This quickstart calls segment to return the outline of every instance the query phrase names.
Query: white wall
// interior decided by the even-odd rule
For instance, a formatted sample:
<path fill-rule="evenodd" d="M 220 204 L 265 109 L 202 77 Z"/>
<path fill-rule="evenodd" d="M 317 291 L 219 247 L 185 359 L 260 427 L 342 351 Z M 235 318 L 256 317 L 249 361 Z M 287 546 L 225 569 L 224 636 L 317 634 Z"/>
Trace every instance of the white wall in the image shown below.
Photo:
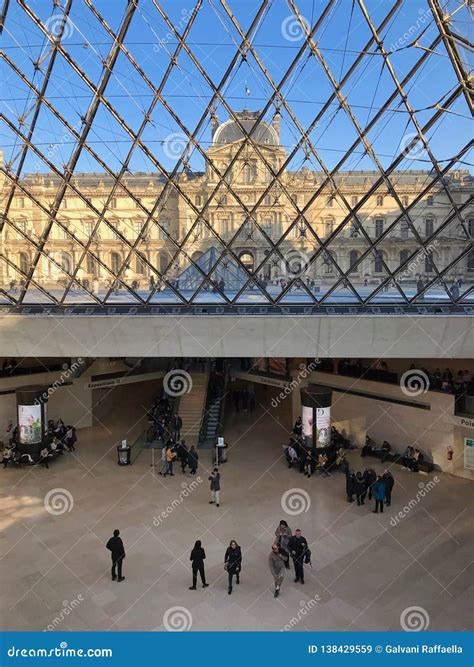
<path fill-rule="evenodd" d="M 161 315 L 125 315 L 85 316 L 72 314 L 68 316 L 7 315 L 0 318 L 0 347 L 2 354 L 10 357 L 37 356 L 132 357 L 217 356 L 250 356 L 386 358 L 471 358 L 474 335 L 474 322 L 471 316 L 359 316 L 318 315 L 298 316 L 218 315 L 214 316 L 196 315 L 183 316 Z"/>

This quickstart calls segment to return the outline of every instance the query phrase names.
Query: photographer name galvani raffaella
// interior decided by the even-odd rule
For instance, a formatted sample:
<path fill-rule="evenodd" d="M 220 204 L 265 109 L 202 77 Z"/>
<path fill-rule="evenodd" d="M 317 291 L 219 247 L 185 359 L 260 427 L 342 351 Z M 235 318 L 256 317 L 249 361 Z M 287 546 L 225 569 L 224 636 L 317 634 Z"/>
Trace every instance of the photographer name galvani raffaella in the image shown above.
<path fill-rule="evenodd" d="M 449 645 L 433 644 L 408 645 L 408 646 L 398 644 L 396 645 L 389 645 L 385 646 L 385 653 L 402 654 L 406 653 L 413 654 L 459 654 L 463 653 L 463 649 L 461 646 L 454 644 Z"/>

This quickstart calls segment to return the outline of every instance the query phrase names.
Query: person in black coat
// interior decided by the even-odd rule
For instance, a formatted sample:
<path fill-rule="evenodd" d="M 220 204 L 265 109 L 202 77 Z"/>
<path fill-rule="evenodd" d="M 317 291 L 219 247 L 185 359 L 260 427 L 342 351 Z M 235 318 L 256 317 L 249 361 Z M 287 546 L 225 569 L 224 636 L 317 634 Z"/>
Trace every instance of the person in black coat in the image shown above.
<path fill-rule="evenodd" d="M 358 471 L 355 477 L 354 484 L 354 488 L 357 500 L 357 505 L 359 506 L 365 504 L 365 500 L 367 489 L 367 485 L 362 472 Z"/>
<path fill-rule="evenodd" d="M 368 499 L 371 500 L 372 498 L 372 488 L 377 478 L 377 476 L 374 470 L 370 468 L 369 468 L 364 471 L 363 475 L 366 483 L 366 487 L 368 491 Z"/>
<path fill-rule="evenodd" d="M 390 506 L 391 502 L 391 495 L 394 484 L 394 479 L 391 473 L 387 470 L 385 470 L 382 478 L 385 484 L 386 500 L 386 506 Z"/>
<path fill-rule="evenodd" d="M 308 551 L 308 544 L 300 529 L 296 529 L 294 535 L 290 538 L 288 543 L 289 551 L 293 561 L 295 572 L 295 577 L 294 581 L 296 584 L 299 580 L 304 585 L 304 561 Z"/>
<path fill-rule="evenodd" d="M 182 426 L 182 418 L 177 414 L 173 415 L 172 424 L 173 439 L 177 442 L 180 438 L 180 434 Z"/>
<path fill-rule="evenodd" d="M 209 586 L 206 582 L 205 572 L 204 567 L 204 562 L 206 555 L 204 550 L 201 545 L 201 541 L 197 540 L 191 552 L 190 556 L 190 560 L 192 563 L 192 569 L 193 583 L 189 590 L 196 590 L 197 577 L 198 571 L 201 578 L 203 588 Z"/>
<path fill-rule="evenodd" d="M 353 495 L 355 492 L 355 477 L 354 473 L 351 473 L 349 469 L 346 472 L 346 487 L 347 501 L 349 502 L 354 502 Z"/>
<path fill-rule="evenodd" d="M 224 566 L 228 574 L 228 594 L 232 594 L 232 588 L 233 576 L 236 575 L 236 584 L 240 584 L 240 576 L 242 561 L 242 557 L 241 548 L 234 539 L 230 543 L 225 553 L 225 562 Z"/>
<path fill-rule="evenodd" d="M 185 473 L 185 469 L 188 464 L 188 456 L 189 452 L 184 439 L 177 445 L 177 456 L 181 463 L 181 468 L 183 473 Z"/>
<path fill-rule="evenodd" d="M 414 456 L 412 461 L 411 470 L 414 472 L 419 472 L 419 464 L 423 462 L 424 458 L 423 454 L 421 453 L 419 449 L 415 449 Z"/>
<path fill-rule="evenodd" d="M 189 467 L 190 469 L 190 473 L 191 475 L 195 475 L 198 467 L 198 463 L 199 457 L 198 453 L 194 446 L 195 445 L 192 445 L 188 453 L 188 459 L 187 457 Z"/>
<path fill-rule="evenodd" d="M 126 578 L 122 576 L 122 565 L 125 554 L 124 546 L 122 540 L 119 536 L 121 532 L 116 528 L 113 533 L 113 537 L 110 538 L 107 543 L 106 548 L 111 551 L 112 564 L 111 575 L 114 582 L 117 578 L 116 568 L 118 572 L 118 582 L 122 581 Z"/>

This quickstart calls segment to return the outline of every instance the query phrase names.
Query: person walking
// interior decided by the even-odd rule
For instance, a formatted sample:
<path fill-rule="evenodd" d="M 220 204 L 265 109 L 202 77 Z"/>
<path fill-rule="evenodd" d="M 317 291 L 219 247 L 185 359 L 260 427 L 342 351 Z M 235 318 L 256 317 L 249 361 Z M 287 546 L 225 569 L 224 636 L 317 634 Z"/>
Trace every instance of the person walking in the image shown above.
<path fill-rule="evenodd" d="M 172 450 L 172 448 L 168 445 L 166 448 L 166 470 L 164 474 L 165 478 L 169 473 L 170 476 L 174 476 L 173 469 L 173 461 L 175 457 L 175 455 Z"/>
<path fill-rule="evenodd" d="M 228 594 L 230 595 L 233 589 L 232 586 L 234 574 L 236 577 L 236 584 L 240 584 L 240 576 L 242 561 L 242 557 L 241 548 L 235 540 L 231 540 L 229 546 L 225 552 L 224 567 L 228 574 Z"/>
<path fill-rule="evenodd" d="M 106 548 L 111 551 L 112 564 L 111 573 L 112 580 L 114 581 L 117 579 L 119 583 L 125 579 L 122 575 L 122 565 L 125 558 L 125 552 L 123 542 L 120 536 L 120 531 L 116 528 L 113 532 L 113 536 L 107 541 Z"/>
<path fill-rule="evenodd" d="M 299 580 L 304 585 L 304 563 L 309 557 L 309 551 L 307 542 L 300 529 L 296 529 L 294 535 L 290 538 L 288 546 L 291 557 L 292 557 L 295 571 L 295 577 L 294 581 L 296 584 Z"/>
<path fill-rule="evenodd" d="M 375 501 L 375 508 L 373 511 L 374 513 L 378 513 L 380 507 L 380 512 L 383 513 L 384 502 L 385 498 L 385 486 L 383 478 L 379 475 L 376 481 L 373 486 L 373 494 Z"/>
<path fill-rule="evenodd" d="M 178 446 L 178 458 L 180 459 L 182 472 L 184 474 L 186 468 L 188 464 L 188 456 L 189 452 L 184 439 L 183 439 Z"/>
<path fill-rule="evenodd" d="M 348 502 L 354 502 L 353 495 L 355 492 L 355 477 L 354 473 L 351 473 L 349 467 L 346 471 L 346 493 Z"/>
<path fill-rule="evenodd" d="M 65 443 L 67 447 L 69 452 L 75 451 L 75 444 L 77 441 L 76 430 L 73 426 L 68 426 L 67 429 L 65 437 Z"/>
<path fill-rule="evenodd" d="M 192 445 L 188 453 L 188 464 L 190 469 L 190 473 L 191 475 L 195 475 L 198 467 L 198 463 L 199 457 L 197 450 L 196 450 L 194 445 Z"/>
<path fill-rule="evenodd" d="M 211 499 L 208 504 L 216 504 L 216 507 L 219 507 L 220 501 L 220 475 L 219 471 L 216 466 L 213 471 L 209 477 L 211 494 Z"/>
<path fill-rule="evenodd" d="M 386 505 L 388 508 L 391 504 L 391 497 L 392 491 L 394 484 L 394 478 L 392 474 L 387 470 L 385 470 L 382 478 L 384 482 L 385 488 L 385 495 Z"/>
<path fill-rule="evenodd" d="M 275 529 L 276 542 L 281 549 L 287 556 L 285 563 L 285 567 L 290 570 L 289 559 L 289 541 L 292 535 L 291 529 L 288 524 L 285 520 L 281 520 L 276 530 Z"/>
<path fill-rule="evenodd" d="M 203 588 L 207 587 L 209 585 L 206 581 L 204 566 L 204 562 L 206 555 L 204 550 L 201 545 L 201 541 L 197 540 L 191 552 L 190 556 L 190 560 L 192 564 L 192 578 L 193 583 L 189 590 L 196 590 L 197 576 L 198 572 L 200 576 Z"/>
<path fill-rule="evenodd" d="M 279 596 L 281 586 L 284 578 L 285 564 L 287 559 L 282 550 L 277 543 L 273 543 L 271 552 L 268 559 L 269 568 L 274 580 L 274 585 L 275 587 L 274 594 L 275 599 Z"/>
<path fill-rule="evenodd" d="M 367 491 L 367 485 L 362 472 L 358 471 L 355 476 L 354 485 L 357 502 L 358 507 L 365 504 L 365 499 Z"/>

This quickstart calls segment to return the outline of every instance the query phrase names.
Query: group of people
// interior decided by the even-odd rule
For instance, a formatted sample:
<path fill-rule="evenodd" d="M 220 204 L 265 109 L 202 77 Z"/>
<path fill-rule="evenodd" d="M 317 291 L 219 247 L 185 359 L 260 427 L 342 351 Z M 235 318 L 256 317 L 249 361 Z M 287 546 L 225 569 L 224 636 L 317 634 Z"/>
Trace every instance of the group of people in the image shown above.
<path fill-rule="evenodd" d="M 274 584 L 274 598 L 279 596 L 286 570 L 290 569 L 290 558 L 293 563 L 295 575 L 294 582 L 304 584 L 304 564 L 311 564 L 311 551 L 305 538 L 300 529 L 296 529 L 294 535 L 286 520 L 281 520 L 275 531 L 275 538 L 268 559 L 268 563 Z M 224 554 L 224 569 L 227 574 L 228 582 L 228 595 L 233 593 L 234 576 L 236 585 L 240 584 L 240 579 L 242 567 L 242 549 L 236 540 L 232 539 Z M 112 537 L 108 540 L 106 547 L 111 553 L 112 564 L 111 573 L 112 581 L 122 582 L 125 578 L 122 570 L 125 557 L 125 550 L 119 529 L 114 529 Z M 198 574 L 203 588 L 210 586 L 206 579 L 205 566 L 206 555 L 201 540 L 197 540 L 192 549 L 190 555 L 192 578 L 192 584 L 188 590 L 197 590 Z"/>
<path fill-rule="evenodd" d="M 19 452 L 19 430 L 18 426 L 11 428 L 11 436 L 8 443 L 3 445 L 3 451 L 2 462 L 5 469 L 9 464 L 18 465 L 31 465 L 38 463 L 42 465 L 46 468 L 49 468 L 49 462 L 66 451 L 74 452 L 77 441 L 77 436 L 75 427 L 71 425 L 66 425 L 62 419 L 55 421 L 51 419 L 48 422 L 47 436 L 44 440 L 44 444 L 39 453 L 39 458 L 36 462 L 29 453 Z"/>
<path fill-rule="evenodd" d="M 374 513 L 383 513 L 384 507 L 384 503 L 387 507 L 391 505 L 392 492 L 394 484 L 394 478 L 389 470 L 385 470 L 382 475 L 377 475 L 373 468 L 368 468 L 363 471 L 359 471 L 355 473 L 349 469 L 346 472 L 346 489 L 347 501 L 353 503 L 355 495 L 358 506 L 364 505 L 367 495 L 369 502 L 373 498 L 375 502 Z"/>
<path fill-rule="evenodd" d="M 286 460 L 289 468 L 298 467 L 299 471 L 309 478 L 317 471 L 324 476 L 328 475 L 331 468 L 342 466 L 343 469 L 346 464 L 346 449 L 350 448 L 350 443 L 333 425 L 331 428 L 331 442 L 332 448 L 318 453 L 313 449 L 305 448 L 302 432 L 302 422 L 301 417 L 298 417 L 295 422 L 291 436 L 288 444 L 284 447 Z"/>
<path fill-rule="evenodd" d="M 421 450 L 410 445 L 406 447 L 406 448 L 401 458 L 395 457 L 396 462 L 401 462 L 403 467 L 414 472 L 419 472 L 420 465 L 424 460 L 424 455 Z M 378 448 L 372 438 L 368 435 L 366 435 L 365 443 L 362 448 L 361 455 L 363 457 L 376 454 L 383 463 L 389 458 L 392 448 L 388 441 L 384 440 L 381 446 Z"/>
<path fill-rule="evenodd" d="M 254 387 L 252 383 L 248 383 L 248 385 L 243 387 L 234 389 L 232 392 L 232 399 L 235 411 L 238 413 L 242 410 L 244 412 L 254 412 L 256 405 L 256 396 Z"/>

